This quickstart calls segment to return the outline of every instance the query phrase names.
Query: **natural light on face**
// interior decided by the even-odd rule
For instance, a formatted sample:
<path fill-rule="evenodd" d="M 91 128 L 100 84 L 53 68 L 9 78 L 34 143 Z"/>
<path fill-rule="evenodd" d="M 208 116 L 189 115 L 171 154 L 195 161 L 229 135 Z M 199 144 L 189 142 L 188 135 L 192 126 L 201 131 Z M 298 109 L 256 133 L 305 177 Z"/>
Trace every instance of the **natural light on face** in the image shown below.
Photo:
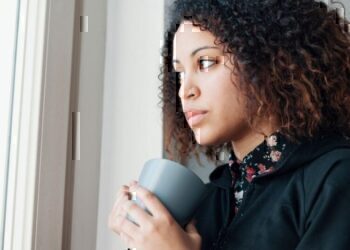
<path fill-rule="evenodd" d="M 215 37 L 210 31 L 202 31 L 197 27 L 193 26 L 191 21 L 186 21 L 181 23 L 175 35 L 173 43 L 173 64 L 174 70 L 180 74 L 180 88 L 178 94 L 181 100 L 182 106 L 184 111 L 193 110 L 206 112 L 203 116 L 191 119 L 186 115 L 187 121 L 194 133 L 198 143 L 202 145 L 210 145 L 225 142 L 230 140 L 245 128 L 243 106 L 239 104 L 239 93 L 232 82 L 231 75 L 232 69 L 232 65 L 224 53 L 222 48 L 214 43 Z"/>
<path fill-rule="evenodd" d="M 219 64 L 224 64 L 225 59 L 220 48 L 214 45 L 204 45 L 193 50 L 190 55 L 192 60 L 195 59 L 192 66 L 196 69 L 202 72 L 208 72 L 210 67 L 213 67 Z M 178 46 L 175 46 L 176 42 L 176 36 L 175 34 L 173 52 L 174 50 L 173 63 L 173 67 L 175 71 L 179 76 L 181 86 L 185 80 L 186 72 L 180 60 L 176 57 L 177 55 L 176 50 Z M 184 33 L 186 28 L 186 30 L 190 29 L 190 32 L 197 33 L 201 32 L 200 28 L 192 25 L 192 22 L 188 21 L 183 22 L 185 25 L 180 26 L 177 33 L 179 32 Z M 201 53 L 201 56 L 195 57 L 197 55 Z"/>
<path fill-rule="evenodd" d="M 200 56 L 197 61 L 198 67 L 199 70 L 203 72 L 208 72 L 209 68 L 217 64 L 224 64 L 224 58 L 225 57 L 216 55 L 217 53 L 222 54 L 220 48 L 216 46 L 211 46 L 208 45 L 197 48 L 191 52 L 191 56 L 192 58 L 201 51 L 205 50 L 207 54 L 209 49 L 210 50 L 216 50 L 215 54 L 211 53 L 208 54 L 212 54 L 212 56 L 206 55 Z M 176 50 L 177 46 L 172 47 L 174 52 L 173 62 L 173 66 L 175 70 L 175 72 L 179 73 L 180 79 L 184 81 L 185 73 L 185 72 L 181 63 L 180 60 L 177 59 L 176 54 Z M 201 30 L 197 27 L 193 26 L 191 22 L 189 21 L 184 21 L 185 25 L 181 25 L 178 30 L 178 32 L 185 32 L 185 27 L 187 31 L 187 29 L 191 29 L 191 32 L 201 32 Z M 176 34 L 174 40 L 174 45 L 176 44 Z"/>

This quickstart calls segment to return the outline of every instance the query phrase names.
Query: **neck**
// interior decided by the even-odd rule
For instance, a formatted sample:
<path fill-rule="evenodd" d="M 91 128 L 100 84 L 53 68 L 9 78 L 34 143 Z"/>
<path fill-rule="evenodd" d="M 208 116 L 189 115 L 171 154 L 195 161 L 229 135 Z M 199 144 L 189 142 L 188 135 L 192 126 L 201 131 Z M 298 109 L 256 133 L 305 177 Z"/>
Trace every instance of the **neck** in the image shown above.
<path fill-rule="evenodd" d="M 252 134 L 250 135 L 242 138 L 231 142 L 232 146 L 232 149 L 235 155 L 238 160 L 242 161 L 245 156 L 260 144 L 264 141 L 264 136 L 260 134 Z"/>
<path fill-rule="evenodd" d="M 270 135 L 276 131 L 277 129 L 274 127 L 268 127 L 264 129 L 263 128 L 263 133 L 259 133 L 252 130 L 247 131 L 244 135 L 237 139 L 231 141 L 232 147 L 232 149 L 235 155 L 238 160 L 242 161 L 245 156 L 253 150 L 260 144 L 264 141 L 265 137 Z"/>

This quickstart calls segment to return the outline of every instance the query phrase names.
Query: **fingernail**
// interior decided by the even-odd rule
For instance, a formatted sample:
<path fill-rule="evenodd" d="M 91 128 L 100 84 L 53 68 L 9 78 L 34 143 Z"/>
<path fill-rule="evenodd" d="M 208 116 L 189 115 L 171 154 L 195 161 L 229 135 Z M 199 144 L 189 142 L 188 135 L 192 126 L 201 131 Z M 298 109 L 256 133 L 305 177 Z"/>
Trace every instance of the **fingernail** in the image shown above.
<path fill-rule="evenodd" d="M 130 200 L 134 200 L 135 202 L 136 198 L 136 192 L 131 192 L 131 196 Z"/>

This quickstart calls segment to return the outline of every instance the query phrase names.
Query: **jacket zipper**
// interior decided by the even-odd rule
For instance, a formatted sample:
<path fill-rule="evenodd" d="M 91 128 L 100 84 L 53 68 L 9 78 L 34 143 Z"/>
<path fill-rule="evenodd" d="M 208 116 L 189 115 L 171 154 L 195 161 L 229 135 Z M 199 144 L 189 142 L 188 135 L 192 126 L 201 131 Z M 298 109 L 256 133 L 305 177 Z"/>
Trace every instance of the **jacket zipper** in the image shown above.
<path fill-rule="evenodd" d="M 232 220 L 233 221 L 229 221 L 230 215 L 230 211 L 226 219 L 224 226 L 220 229 L 219 233 L 218 238 L 214 243 L 212 248 L 213 250 L 222 249 L 224 245 L 226 242 L 227 233 L 228 229 L 234 228 L 233 227 L 236 223 L 237 225 L 237 220 L 244 215 L 243 210 L 247 199 L 254 188 L 255 185 L 254 180 L 254 178 L 247 188 L 246 194 L 243 198 L 242 203 L 236 214 Z M 231 205 L 232 203 L 232 196 L 230 192 L 231 191 L 228 191 L 229 199 L 228 199 Z"/>
<path fill-rule="evenodd" d="M 264 173 L 255 177 L 248 186 L 247 189 L 245 196 L 243 198 L 242 203 L 236 214 L 232 220 L 233 221 L 229 221 L 230 216 L 230 212 L 228 215 L 225 222 L 224 226 L 220 229 L 218 237 L 218 239 L 213 243 L 212 250 L 222 249 L 224 245 L 226 242 L 227 233 L 228 229 L 232 229 L 235 225 L 239 219 L 240 217 L 244 216 L 244 208 L 246 204 L 248 198 L 253 189 L 254 190 L 256 179 L 265 178 L 263 177 L 274 175 L 279 169 L 276 170 L 276 171 L 268 173 Z M 230 204 L 232 204 L 232 195 L 230 191 L 228 191 L 228 195 L 229 197 L 228 199 Z"/>
<path fill-rule="evenodd" d="M 226 218 L 225 219 L 224 225 L 220 230 L 218 234 L 217 240 L 214 241 L 212 246 L 211 249 L 212 250 L 217 250 L 222 248 L 222 239 L 224 235 L 226 232 L 228 226 L 228 222 L 230 218 L 230 210 Z M 231 199 L 232 195 L 231 193 L 231 189 L 228 189 L 227 194 L 227 199 L 230 205 L 231 203 L 232 205 L 232 201 Z"/>
<path fill-rule="evenodd" d="M 212 249 L 215 250 L 219 249 L 223 249 L 225 242 L 226 244 L 227 236 L 227 232 L 228 230 L 233 228 L 239 219 L 240 218 L 245 215 L 244 214 L 244 209 L 246 205 L 247 201 L 248 198 L 253 190 L 254 190 L 256 179 L 264 178 L 264 177 L 273 175 L 276 171 L 275 172 L 267 173 L 262 174 L 254 178 L 248 186 L 247 189 L 245 196 L 243 198 L 242 203 L 236 214 L 232 220 L 233 221 L 229 222 L 230 214 L 228 216 L 225 222 L 224 227 L 220 230 L 219 235 L 217 240 L 214 244 Z M 229 197 L 228 201 L 232 204 L 232 196 L 230 192 L 230 190 L 228 193 L 230 197 Z"/>

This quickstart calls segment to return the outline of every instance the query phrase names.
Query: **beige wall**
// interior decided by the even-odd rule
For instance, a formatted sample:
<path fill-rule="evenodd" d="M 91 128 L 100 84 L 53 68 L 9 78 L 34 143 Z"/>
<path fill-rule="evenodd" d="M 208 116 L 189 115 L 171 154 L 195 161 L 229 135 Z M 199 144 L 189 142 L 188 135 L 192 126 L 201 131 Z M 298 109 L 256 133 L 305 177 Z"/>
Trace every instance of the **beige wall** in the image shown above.
<path fill-rule="evenodd" d="M 109 0 L 107 11 L 107 30 L 103 114 L 103 128 L 100 173 L 100 180 L 97 242 L 96 250 L 104 250 L 127 249 L 117 236 L 108 229 L 107 224 L 108 215 L 112 207 L 118 188 L 132 179 L 137 179 L 143 164 L 148 159 L 162 157 L 162 122 L 161 109 L 157 107 L 159 82 L 157 78 L 160 61 L 160 42 L 162 38 L 163 20 L 163 0 L 146 1 L 134 0 Z"/>
<path fill-rule="evenodd" d="M 102 118 L 103 90 L 105 53 L 105 38 L 106 24 L 107 0 L 76 0 L 74 44 L 72 87 L 71 112 L 79 112 L 80 116 L 80 144 L 77 149 L 76 159 L 67 170 L 65 228 L 65 234 L 64 249 L 77 250 L 92 250 L 96 249 L 99 182 L 101 142 Z M 88 16 L 88 32 L 80 32 L 80 16 Z"/>

